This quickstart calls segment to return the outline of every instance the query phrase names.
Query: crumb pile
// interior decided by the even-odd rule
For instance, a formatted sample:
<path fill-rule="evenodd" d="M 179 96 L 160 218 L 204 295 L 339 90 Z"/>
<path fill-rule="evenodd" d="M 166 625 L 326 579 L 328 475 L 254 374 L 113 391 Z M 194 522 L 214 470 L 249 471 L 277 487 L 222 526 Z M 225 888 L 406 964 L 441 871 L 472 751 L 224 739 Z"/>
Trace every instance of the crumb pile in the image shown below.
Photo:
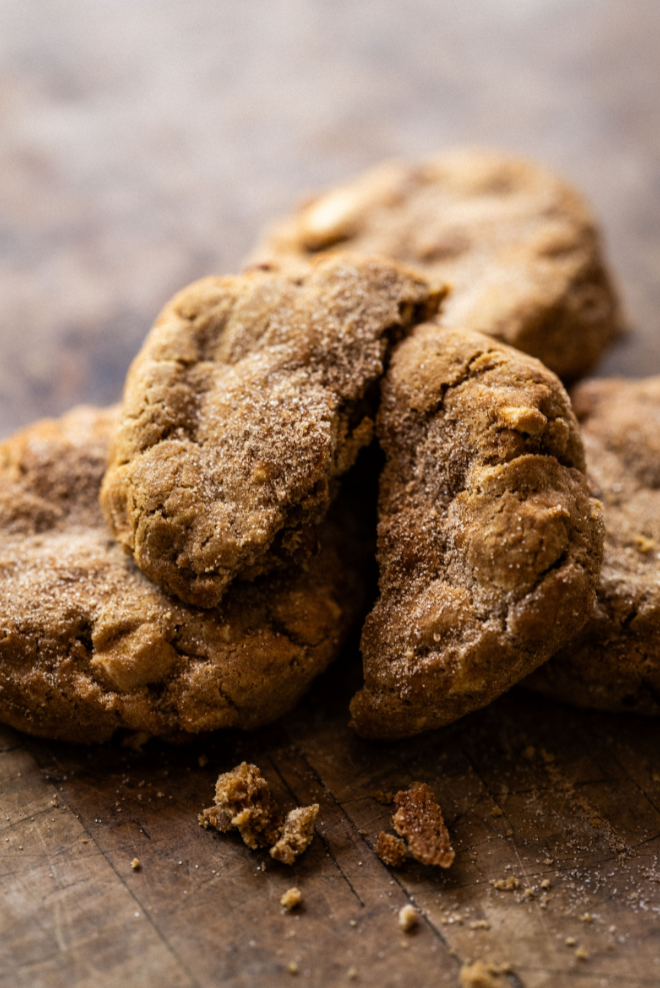
<path fill-rule="evenodd" d="M 219 776 L 216 784 L 215 805 L 203 811 L 199 816 L 200 825 L 206 828 L 212 826 L 223 833 L 236 828 L 248 847 L 255 849 L 262 847 L 270 847 L 270 855 L 279 862 L 290 865 L 305 851 L 313 839 L 314 825 L 319 809 L 318 803 L 294 809 L 285 815 L 272 795 L 269 785 L 256 765 L 243 762 L 232 770 Z M 285 906 L 292 908 L 288 903 L 293 901 L 290 896 Z"/>

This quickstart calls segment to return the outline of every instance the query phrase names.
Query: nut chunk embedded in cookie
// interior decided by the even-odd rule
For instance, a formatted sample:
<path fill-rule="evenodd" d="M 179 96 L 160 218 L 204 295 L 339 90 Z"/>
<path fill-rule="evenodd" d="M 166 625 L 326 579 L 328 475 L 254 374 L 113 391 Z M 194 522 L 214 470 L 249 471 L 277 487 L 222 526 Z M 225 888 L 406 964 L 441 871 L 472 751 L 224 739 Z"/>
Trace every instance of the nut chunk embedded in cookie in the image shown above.
<path fill-rule="evenodd" d="M 373 737 L 402 737 L 445 724 L 488 703 L 538 666 L 582 628 L 593 606 L 602 553 L 603 527 L 599 502 L 590 497 L 584 472 L 584 450 L 567 394 L 556 377 L 534 359 L 482 335 L 428 324 L 418 327 L 395 351 L 383 388 L 377 430 L 388 460 L 381 476 L 378 547 L 380 597 L 365 624 L 362 640 L 365 686 L 352 701 L 353 724 L 360 734 Z"/>
<path fill-rule="evenodd" d="M 290 270 L 302 270 L 318 250 L 347 250 L 390 257 L 413 266 L 429 278 L 451 284 L 452 290 L 439 318 L 443 325 L 485 332 L 538 358 L 563 379 L 574 380 L 588 372 L 622 328 L 622 317 L 604 259 L 597 226 L 586 203 L 563 179 L 535 162 L 492 151 L 460 150 L 442 153 L 421 162 L 386 162 L 306 202 L 304 206 L 271 227 L 251 255 L 252 262 L 275 262 Z"/>
<path fill-rule="evenodd" d="M 324 518 L 339 479 L 372 436 L 373 384 L 380 379 L 389 347 L 407 328 L 437 310 L 441 293 L 432 291 L 423 278 L 390 261 L 343 257 L 321 260 L 298 279 L 269 270 L 253 270 L 240 277 L 207 278 L 181 291 L 164 309 L 128 373 L 120 424 L 115 435 L 101 497 L 102 507 L 113 534 L 149 577 L 191 604 L 214 607 L 236 575 L 248 579 L 310 554 L 315 546 L 314 525 Z"/>
<path fill-rule="evenodd" d="M 596 601 L 588 622 L 578 636 L 522 684 L 578 706 L 660 715 L 660 375 L 639 380 L 606 379 L 586 381 L 573 391 L 573 404 L 582 427 L 590 484 L 604 506 L 605 548 Z"/>

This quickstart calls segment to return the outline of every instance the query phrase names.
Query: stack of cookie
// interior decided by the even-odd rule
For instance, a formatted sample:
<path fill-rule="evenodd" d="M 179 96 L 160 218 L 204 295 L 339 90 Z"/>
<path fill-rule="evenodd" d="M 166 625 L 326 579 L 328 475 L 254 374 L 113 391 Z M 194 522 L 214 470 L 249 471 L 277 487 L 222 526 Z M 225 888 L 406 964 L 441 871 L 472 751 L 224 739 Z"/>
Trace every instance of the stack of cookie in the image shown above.
<path fill-rule="evenodd" d="M 351 703 L 352 725 L 365 737 L 402 737 L 445 724 L 487 703 L 518 682 L 583 704 L 659 713 L 660 665 L 653 653 L 658 558 L 655 505 L 660 478 L 656 417 L 660 415 L 660 383 L 591 382 L 579 386 L 574 399 L 583 432 L 563 385 L 585 375 L 622 327 L 593 220 L 580 198 L 557 177 L 532 164 L 494 154 L 464 153 L 439 157 L 415 167 L 388 164 L 314 200 L 266 233 L 242 276 L 207 278 L 183 290 L 164 308 L 129 371 L 121 406 L 104 410 L 84 408 L 28 428 L 0 445 L 0 719 L 29 733 L 72 741 L 101 742 L 119 731 L 174 740 L 225 727 L 254 728 L 285 714 L 337 655 L 366 609 L 370 536 L 363 520 L 374 497 L 373 468 L 357 455 L 377 437 L 386 457 L 380 480 L 378 546 L 380 595 L 363 625 L 364 686 Z"/>

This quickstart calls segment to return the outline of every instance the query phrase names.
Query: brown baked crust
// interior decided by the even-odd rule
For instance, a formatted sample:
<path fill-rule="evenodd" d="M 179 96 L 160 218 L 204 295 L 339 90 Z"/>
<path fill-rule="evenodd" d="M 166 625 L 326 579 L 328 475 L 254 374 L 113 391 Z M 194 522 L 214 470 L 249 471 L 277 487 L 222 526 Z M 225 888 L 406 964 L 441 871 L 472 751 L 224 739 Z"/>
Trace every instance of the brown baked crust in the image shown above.
<path fill-rule="evenodd" d="M 321 259 L 299 279 L 260 269 L 239 277 L 207 278 L 184 289 L 165 307 L 128 373 L 120 422 L 114 437 L 100 501 L 112 533 L 149 577 L 190 604 L 214 607 L 237 574 L 248 579 L 310 553 L 315 544 L 314 526 L 326 514 L 338 479 L 372 435 L 370 389 L 379 378 L 392 338 L 419 319 L 437 310 L 441 293 L 432 293 L 424 280 L 391 261 L 361 258 Z"/>
<path fill-rule="evenodd" d="M 388 256 L 416 267 L 427 277 L 451 284 L 452 291 L 439 317 L 443 325 L 485 332 L 538 358 L 566 381 L 575 380 L 589 371 L 623 326 L 613 284 L 605 266 L 599 234 L 593 216 L 581 197 L 556 174 L 530 161 L 497 152 L 461 150 L 440 154 L 418 164 L 387 162 L 317 197 L 269 229 L 248 260 L 252 262 L 275 262 L 290 270 L 301 270 L 317 250 L 347 250 Z"/>
<path fill-rule="evenodd" d="M 78 408 L 59 420 L 42 421 L 0 444 L 0 720 L 28 733 L 75 742 L 102 742 L 121 729 L 173 739 L 225 727 L 253 728 L 273 720 L 291 709 L 312 681 L 335 658 L 364 601 L 359 533 L 353 532 L 343 493 L 320 531 L 321 552 L 301 567 L 235 586 L 214 611 L 198 610 L 164 593 L 139 571 L 108 533 L 97 501 L 111 431 L 117 420 L 117 409 Z"/>
<path fill-rule="evenodd" d="M 380 598 L 366 621 L 362 638 L 365 685 L 352 701 L 353 726 L 365 737 L 403 737 L 451 722 L 471 710 L 486 705 L 544 661 L 581 629 L 593 605 L 602 551 L 603 529 L 600 506 L 587 492 L 582 442 L 569 400 L 558 379 L 535 359 L 482 335 L 426 323 L 398 346 L 383 384 L 377 431 L 387 457 L 380 488 L 378 547 Z"/>
<path fill-rule="evenodd" d="M 604 507 L 605 545 L 596 603 L 587 624 L 577 638 L 522 684 L 558 699 L 581 706 L 658 715 L 660 709 L 660 376 L 639 380 L 594 380 L 582 383 L 573 393 L 574 408 L 581 422 L 590 484 Z"/>

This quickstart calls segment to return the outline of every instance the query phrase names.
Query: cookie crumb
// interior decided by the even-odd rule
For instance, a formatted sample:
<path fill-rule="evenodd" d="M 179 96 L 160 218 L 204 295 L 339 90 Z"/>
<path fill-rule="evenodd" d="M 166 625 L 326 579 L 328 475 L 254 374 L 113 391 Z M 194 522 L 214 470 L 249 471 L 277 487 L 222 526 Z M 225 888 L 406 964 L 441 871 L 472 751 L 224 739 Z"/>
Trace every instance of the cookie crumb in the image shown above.
<path fill-rule="evenodd" d="M 298 888 L 292 887 L 283 894 L 280 900 L 281 905 L 290 911 L 297 907 L 302 902 L 302 895 Z"/>
<path fill-rule="evenodd" d="M 203 754 L 199 756 L 198 760 L 198 764 L 200 768 L 204 768 L 209 763 L 209 759 L 207 755 Z"/>
<path fill-rule="evenodd" d="M 370 793 L 370 796 L 383 805 L 392 804 L 390 803 L 393 801 L 394 795 L 392 791 L 375 790 Z"/>
<path fill-rule="evenodd" d="M 291 975 L 297 975 L 298 973 L 298 966 L 295 961 L 291 961 L 288 966 L 288 970 Z"/>
<path fill-rule="evenodd" d="M 550 866 L 554 863 L 553 859 L 547 858 L 545 858 L 543 862 L 545 866 Z"/>
<path fill-rule="evenodd" d="M 408 932 L 418 925 L 419 919 L 419 913 L 412 905 L 405 905 L 400 910 L 398 916 L 399 926 L 404 932 Z"/>
<path fill-rule="evenodd" d="M 551 886 L 551 882 L 547 879 L 543 879 L 540 884 L 542 889 L 549 889 Z"/>
<path fill-rule="evenodd" d="M 513 876 L 509 876 L 508 878 L 504 879 L 490 880 L 489 884 L 491 884 L 495 889 L 508 891 L 516 889 L 520 886 L 520 881 Z"/>
<path fill-rule="evenodd" d="M 635 537 L 635 543 L 638 550 L 643 554 L 647 554 L 656 548 L 655 540 L 647 537 L 642 534 L 640 534 Z"/>
<path fill-rule="evenodd" d="M 583 948 L 579 948 L 576 952 L 575 956 L 579 960 L 584 961 L 588 960 L 588 954 Z"/>
<path fill-rule="evenodd" d="M 382 831 L 379 835 L 376 847 L 376 855 L 387 865 L 393 867 L 399 867 L 405 863 L 407 856 L 407 848 L 404 841 Z"/>
<path fill-rule="evenodd" d="M 286 864 L 292 865 L 297 857 L 304 852 L 313 839 L 314 824 L 319 810 L 319 804 L 312 805 L 291 810 L 287 815 L 279 838 L 269 852 L 274 859 Z"/>
<path fill-rule="evenodd" d="M 353 967 L 351 967 L 347 972 L 347 977 L 352 980 L 356 979 L 357 977 L 357 970 Z"/>
<path fill-rule="evenodd" d="M 575 946 L 576 940 L 572 937 L 567 937 L 565 941 L 566 946 Z"/>
<path fill-rule="evenodd" d="M 399 835 L 406 838 L 409 849 L 415 859 L 423 864 L 434 865 L 447 869 L 453 863 L 455 856 L 441 810 L 428 786 L 424 783 L 414 782 L 408 790 L 398 792 L 394 798 L 397 809 L 393 817 L 393 827 Z"/>
<path fill-rule="evenodd" d="M 497 965 L 476 960 L 473 964 L 465 963 L 459 973 L 461 988 L 501 988 L 504 983 L 501 979 L 502 975 L 510 972 L 511 968 L 509 964 Z"/>
<path fill-rule="evenodd" d="M 140 869 L 141 865 L 139 860 L 136 856 L 131 862 L 131 866 L 134 871 L 136 871 Z"/>
<path fill-rule="evenodd" d="M 268 783 L 257 766 L 244 761 L 229 772 L 220 775 L 216 784 L 215 805 L 204 810 L 198 817 L 200 825 L 206 829 L 212 826 L 222 832 L 237 829 L 247 846 L 253 849 L 266 846 L 271 846 L 270 854 L 275 860 L 291 865 L 312 841 L 314 825 L 319 808 L 319 803 L 293 809 L 285 816 L 273 797 Z"/>
<path fill-rule="evenodd" d="M 222 832 L 237 828 L 246 845 L 252 849 L 275 844 L 281 833 L 282 813 L 272 796 L 269 785 L 256 765 L 243 762 L 232 770 L 219 776 L 216 785 L 215 806 L 204 810 L 199 817 L 200 824 L 205 827 L 212 826 Z"/>
<path fill-rule="evenodd" d="M 593 918 L 591 914 L 587 913 L 585 913 L 579 917 L 581 922 L 590 923 L 591 923 Z"/>
<path fill-rule="evenodd" d="M 482 929 L 487 930 L 491 928 L 491 924 L 485 920 L 478 920 L 470 924 L 470 929 L 475 930 Z"/>
<path fill-rule="evenodd" d="M 491 812 L 491 816 L 495 817 L 499 817 L 503 815 L 503 810 L 497 805 L 492 808 Z"/>

